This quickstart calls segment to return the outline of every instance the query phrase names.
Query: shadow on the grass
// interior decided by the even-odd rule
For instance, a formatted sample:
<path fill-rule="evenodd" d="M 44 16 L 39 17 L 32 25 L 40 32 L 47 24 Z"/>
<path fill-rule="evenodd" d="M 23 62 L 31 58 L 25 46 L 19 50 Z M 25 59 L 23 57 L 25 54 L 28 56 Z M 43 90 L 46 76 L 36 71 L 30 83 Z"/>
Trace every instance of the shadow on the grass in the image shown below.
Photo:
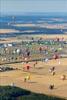
<path fill-rule="evenodd" d="M 34 93 L 30 91 L 24 89 L 18 88 L 20 87 L 10 86 L 0 86 L 0 100 L 66 100 L 64 99 L 63 99 L 56 97 L 46 95 L 42 94 Z"/>

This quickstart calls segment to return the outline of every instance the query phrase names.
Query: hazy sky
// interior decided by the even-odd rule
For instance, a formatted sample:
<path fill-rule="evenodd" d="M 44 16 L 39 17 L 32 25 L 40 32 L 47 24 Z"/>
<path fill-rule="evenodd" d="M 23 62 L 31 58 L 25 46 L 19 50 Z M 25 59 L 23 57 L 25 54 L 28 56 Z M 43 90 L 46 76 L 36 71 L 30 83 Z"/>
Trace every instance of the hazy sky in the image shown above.
<path fill-rule="evenodd" d="M 14 14 L 29 12 L 67 12 L 67 0 L 0 0 L 0 13 L 3 14 L 11 14 L 9 13 Z"/>

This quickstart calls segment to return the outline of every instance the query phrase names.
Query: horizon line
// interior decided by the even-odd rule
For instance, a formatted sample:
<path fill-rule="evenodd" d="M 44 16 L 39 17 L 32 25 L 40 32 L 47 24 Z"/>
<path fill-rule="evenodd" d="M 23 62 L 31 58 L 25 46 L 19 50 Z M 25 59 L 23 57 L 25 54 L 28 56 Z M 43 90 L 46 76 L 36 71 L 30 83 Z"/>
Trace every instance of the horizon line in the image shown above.
<path fill-rule="evenodd" d="M 30 15 L 28 14 L 34 15 L 38 15 L 43 14 L 41 15 L 47 14 L 45 15 L 51 14 L 49 15 L 53 14 L 57 14 L 61 15 L 66 14 L 67 16 L 67 12 L 24 12 L 12 13 L 4 13 L 0 12 L 1 17 L 3 15 Z"/>

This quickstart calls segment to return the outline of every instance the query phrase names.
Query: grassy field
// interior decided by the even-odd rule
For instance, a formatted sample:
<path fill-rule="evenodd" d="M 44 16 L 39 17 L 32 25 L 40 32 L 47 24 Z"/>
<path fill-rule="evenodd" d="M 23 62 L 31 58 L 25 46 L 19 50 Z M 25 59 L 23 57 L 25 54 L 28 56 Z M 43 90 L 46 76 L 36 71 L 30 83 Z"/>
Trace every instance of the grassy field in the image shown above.
<path fill-rule="evenodd" d="M 13 45 L 13 46 L 2 47 L 0 48 L 0 64 L 1 64 L 0 67 L 4 69 L 4 68 L 7 68 L 10 69 L 11 68 L 16 70 L 9 71 L 8 69 L 7 71 L 2 71 L 0 72 L 0 84 L 1 86 L 5 86 L 8 85 L 8 86 L 11 86 L 12 83 L 14 83 L 16 87 L 22 88 L 21 89 L 31 90 L 30 91 L 35 92 L 36 94 L 32 93 L 31 94 L 26 96 L 26 95 L 18 97 L 18 100 L 58 100 L 58 99 L 51 97 L 50 98 L 48 96 L 44 96 L 46 94 L 46 95 L 56 96 L 61 98 L 67 98 L 67 41 L 66 38 L 64 38 L 64 41 L 60 41 L 58 42 L 58 41 L 53 41 L 54 38 L 56 38 L 56 36 L 53 37 L 50 36 L 51 37 L 46 39 L 46 37 L 43 38 L 43 36 L 41 37 L 45 40 L 42 41 L 40 40 L 40 41 L 35 41 L 35 42 L 32 42 L 32 39 L 31 42 L 29 41 L 30 39 L 30 38 L 28 39 L 25 37 L 24 39 L 22 38 L 17 41 L 21 40 L 21 42 L 16 42 L 16 44 Z M 27 63 L 24 63 L 27 62 L 27 60 L 30 61 L 28 63 L 30 65 L 30 70 L 28 72 L 25 66 Z M 49 72 L 50 69 L 53 67 L 55 67 L 55 75 L 52 75 L 52 73 Z M 27 82 L 24 82 L 24 78 L 30 75 L 30 80 L 27 81 Z M 54 84 L 54 89 L 52 90 L 49 89 L 49 87 L 51 84 Z M 58 59 L 56 59 L 52 57 L 54 56 L 54 54 L 56 54 L 57 52 L 58 56 L 59 56 Z M 27 57 L 27 51 L 26 50 L 29 50 L 30 51 L 30 56 L 29 57 Z M 61 79 L 61 76 L 65 75 L 66 76 L 65 80 L 63 80 Z M 42 51 L 40 52 L 39 48 L 41 47 L 42 48 Z M 20 50 L 20 53 L 17 53 L 18 48 Z M 34 36 L 35 40 L 37 40 L 38 38 L 36 37 L 36 38 Z M 37 59 L 38 60 L 37 62 L 37 64 L 35 64 Z M 27 60 L 24 59 L 27 57 Z M 48 58 L 48 61 L 45 60 Z M 60 36 L 62 38 L 63 36 Z M 38 93 L 41 93 L 38 95 Z M 44 95 L 41 95 L 41 94 L 44 94 Z M 27 39 L 26 41 L 25 38 Z M 49 58 L 51 58 L 50 60 Z M 39 61 L 38 59 L 40 59 Z M 36 65 L 34 66 L 34 64 Z M 11 99 L 8 99 L 11 100 Z"/>

